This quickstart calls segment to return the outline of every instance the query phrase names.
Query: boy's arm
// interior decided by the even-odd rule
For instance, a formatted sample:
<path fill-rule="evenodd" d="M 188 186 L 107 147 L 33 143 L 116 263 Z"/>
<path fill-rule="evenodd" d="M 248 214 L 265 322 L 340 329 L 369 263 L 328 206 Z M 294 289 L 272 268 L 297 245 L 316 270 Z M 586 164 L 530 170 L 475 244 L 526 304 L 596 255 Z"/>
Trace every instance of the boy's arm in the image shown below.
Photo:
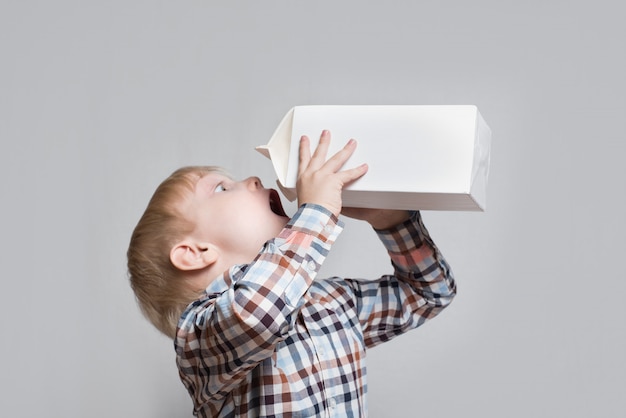
<path fill-rule="evenodd" d="M 303 296 L 307 291 L 336 238 L 342 230 L 342 225 L 335 216 L 322 207 L 314 205 L 303 205 L 277 238 L 269 241 L 251 264 L 232 268 L 223 278 L 219 278 L 208 287 L 207 292 L 220 292 L 210 294 L 192 305 L 183 315 L 176 340 L 177 358 L 181 378 L 198 404 L 206 402 L 206 397 L 216 400 L 226 395 L 245 378 L 258 363 L 271 356 L 276 346 L 285 339 L 304 300 Z"/>
<path fill-rule="evenodd" d="M 350 281 L 355 292 L 360 321 L 362 325 L 366 344 L 371 347 L 394 337 L 408 330 L 419 326 L 437 315 L 450 304 L 456 293 L 456 284 L 450 267 L 432 240 L 422 221 L 420 212 L 411 212 L 410 218 L 390 228 L 375 230 L 389 253 L 395 274 L 382 277 L 374 281 Z"/>

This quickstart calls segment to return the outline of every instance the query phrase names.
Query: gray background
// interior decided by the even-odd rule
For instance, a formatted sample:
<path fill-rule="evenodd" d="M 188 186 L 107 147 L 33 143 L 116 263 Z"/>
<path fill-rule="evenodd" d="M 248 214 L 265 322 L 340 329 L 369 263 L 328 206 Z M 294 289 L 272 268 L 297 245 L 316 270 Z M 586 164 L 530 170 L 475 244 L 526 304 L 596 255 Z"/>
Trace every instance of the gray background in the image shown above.
<path fill-rule="evenodd" d="M 369 353 L 369 403 L 372 417 L 623 417 L 626 412 L 626 279 L 624 269 L 625 200 L 626 30 L 620 1 L 314 1 L 213 2 L 205 1 L 4 1 L 0 2 L 1 267 L 0 415 L 4 417 L 190 417 L 191 404 L 177 376 L 171 342 L 154 331 L 138 312 L 125 274 L 125 252 L 129 235 L 155 186 L 178 165 L 221 164 L 240 177 L 258 174 L 267 186 L 275 183 L 271 164 L 252 148 L 266 142 L 287 109 L 298 104 L 477 104 L 494 133 L 487 213 L 428 212 L 423 215 L 432 234 L 454 268 L 459 284 L 459 297 L 439 319 Z M 350 221 L 322 273 L 371 277 L 388 271 L 388 263 L 381 246 L 366 225 Z"/>

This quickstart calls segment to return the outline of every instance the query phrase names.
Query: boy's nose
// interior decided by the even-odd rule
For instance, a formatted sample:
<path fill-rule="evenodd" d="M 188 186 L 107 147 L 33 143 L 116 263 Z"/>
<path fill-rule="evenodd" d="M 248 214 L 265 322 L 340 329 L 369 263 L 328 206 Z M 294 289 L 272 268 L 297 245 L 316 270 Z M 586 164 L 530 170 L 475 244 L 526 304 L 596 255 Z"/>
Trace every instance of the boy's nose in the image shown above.
<path fill-rule="evenodd" d="M 255 190 L 259 189 L 263 187 L 261 181 L 258 177 L 254 176 L 246 179 L 244 181 L 249 190 Z"/>

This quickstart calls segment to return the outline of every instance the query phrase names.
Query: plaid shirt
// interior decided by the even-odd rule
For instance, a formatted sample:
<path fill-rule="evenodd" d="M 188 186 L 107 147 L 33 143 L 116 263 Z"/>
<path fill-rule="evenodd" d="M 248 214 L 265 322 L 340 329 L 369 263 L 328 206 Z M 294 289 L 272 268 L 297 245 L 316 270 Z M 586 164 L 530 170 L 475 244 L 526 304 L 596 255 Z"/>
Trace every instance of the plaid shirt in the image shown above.
<path fill-rule="evenodd" d="M 432 242 L 417 212 L 405 223 L 391 230 L 377 232 L 389 253 L 396 273 L 371 281 L 334 278 L 313 280 L 342 227 L 341 222 L 322 207 L 304 204 L 298 211 L 278 237 L 267 242 L 252 264 L 235 266 L 207 286 L 205 295 L 187 308 L 180 320 L 175 345 L 180 375 L 193 400 L 195 415 L 202 417 L 332 417 L 367 416 L 365 361 L 365 350 L 420 325 L 437 314 L 450 303 L 455 293 L 455 283 L 448 265 Z"/>

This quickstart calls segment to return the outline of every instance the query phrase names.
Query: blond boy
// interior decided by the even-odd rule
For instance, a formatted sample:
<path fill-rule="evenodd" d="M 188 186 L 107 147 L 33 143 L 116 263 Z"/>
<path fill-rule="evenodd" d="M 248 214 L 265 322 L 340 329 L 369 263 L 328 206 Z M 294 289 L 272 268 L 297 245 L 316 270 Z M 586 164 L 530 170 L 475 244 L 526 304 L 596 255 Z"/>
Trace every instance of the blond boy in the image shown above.
<path fill-rule="evenodd" d="M 192 398 L 196 417 L 334 416 L 343 417 L 367 416 L 365 361 L 365 350 L 417 326 L 438 314 L 453 299 L 456 289 L 451 271 L 427 233 L 418 212 L 342 208 L 341 193 L 345 185 L 366 174 L 366 164 L 346 171 L 341 168 L 357 146 L 351 139 L 340 152 L 326 159 L 330 135 L 326 130 L 312 155 L 308 138 L 302 136 L 297 187 L 298 209 L 292 218 L 286 217 L 276 190 L 265 189 L 256 176 L 237 183 L 218 168 L 189 167 L 176 172 L 159 186 L 134 232 L 127 256 L 132 288 L 145 315 L 159 330 L 174 339 L 180 376 Z M 372 281 L 335 278 L 313 280 L 344 224 L 338 219 L 340 213 L 370 223 L 387 249 L 395 272 Z"/>

